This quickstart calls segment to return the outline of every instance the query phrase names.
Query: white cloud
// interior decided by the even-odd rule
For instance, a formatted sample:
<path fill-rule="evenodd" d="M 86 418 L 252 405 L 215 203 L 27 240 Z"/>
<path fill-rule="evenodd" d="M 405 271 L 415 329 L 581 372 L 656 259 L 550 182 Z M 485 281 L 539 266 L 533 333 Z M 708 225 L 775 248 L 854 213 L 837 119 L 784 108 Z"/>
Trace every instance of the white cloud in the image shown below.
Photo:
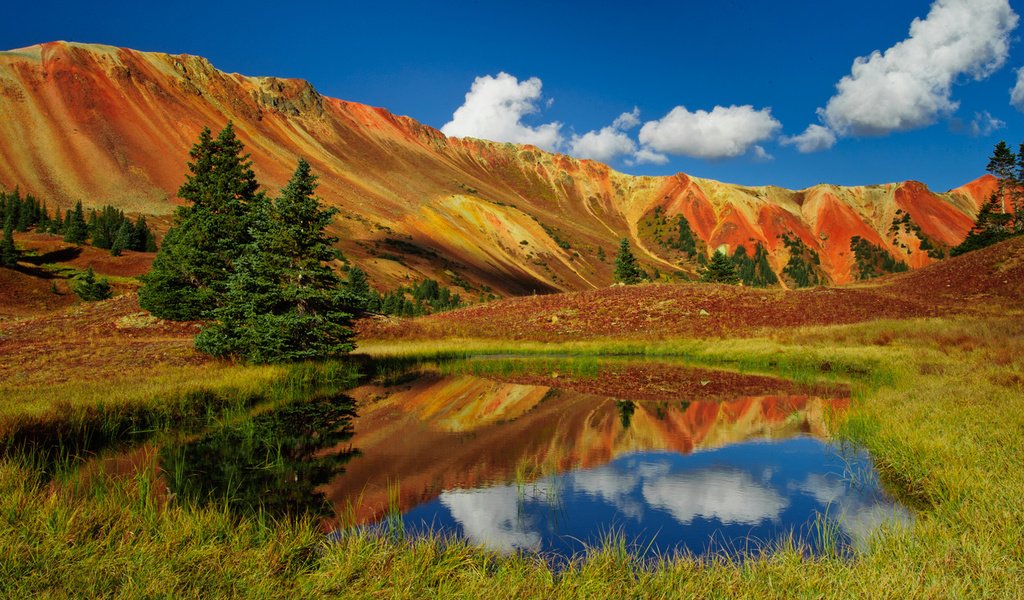
<path fill-rule="evenodd" d="M 603 127 L 600 131 L 590 131 L 581 136 L 574 135 L 570 144 L 570 153 L 579 158 L 588 158 L 604 162 L 608 162 L 620 155 L 633 153 L 636 149 L 636 145 L 628 135 L 612 126 Z"/>
<path fill-rule="evenodd" d="M 759 162 L 766 162 L 774 160 L 774 156 L 767 152 L 765 148 L 759 145 L 755 145 L 753 148 L 753 152 L 755 160 Z"/>
<path fill-rule="evenodd" d="M 451 120 L 440 129 L 445 135 L 457 137 L 473 137 L 495 141 L 532 144 L 549 151 L 556 151 L 562 144 L 561 123 L 555 122 L 534 126 L 525 125 L 522 121 L 524 116 L 539 112 L 538 103 L 542 97 L 542 81 L 535 77 L 520 82 L 517 78 L 501 71 L 497 76 L 482 76 L 475 79 L 470 90 L 466 95 L 464 104 L 455 111 Z"/>
<path fill-rule="evenodd" d="M 540 535 L 520 512 L 518 490 L 511 486 L 497 486 L 476 490 L 464 490 L 458 489 L 443 492 L 440 496 L 440 502 L 450 510 L 453 519 L 462 526 L 463 534 L 469 541 L 506 553 L 510 553 L 518 549 L 538 549 L 541 542 Z"/>
<path fill-rule="evenodd" d="M 1024 112 L 1024 67 L 1017 70 L 1017 78 L 1015 86 L 1011 91 L 1011 104 L 1019 111 Z"/>
<path fill-rule="evenodd" d="M 633 159 L 626 162 L 632 165 L 635 164 L 651 164 L 662 165 L 669 162 L 669 158 L 665 155 L 654 151 L 648 148 L 640 148 L 634 155 Z"/>
<path fill-rule="evenodd" d="M 579 158 L 592 159 L 604 162 L 608 162 L 622 155 L 633 154 L 637 151 L 636 143 L 624 132 L 640 124 L 639 109 L 635 107 L 632 111 L 620 114 L 611 125 L 596 131 L 590 131 L 582 135 L 573 135 L 569 145 L 569 153 Z"/>
<path fill-rule="evenodd" d="M 710 112 L 703 110 L 691 112 L 682 106 L 677 106 L 661 119 L 645 122 L 639 133 L 639 140 L 645 148 L 657 152 L 683 155 L 699 158 L 715 159 L 736 157 L 745 153 L 756 143 L 770 138 L 782 125 L 772 116 L 770 108 L 756 110 L 750 105 L 725 107 L 717 106 Z"/>
<path fill-rule="evenodd" d="M 802 134 L 794 136 L 781 138 L 780 143 L 783 145 L 795 145 L 800 153 L 811 153 L 830 149 L 836 142 L 836 135 L 831 129 L 817 124 L 811 124 Z"/>
<path fill-rule="evenodd" d="M 987 110 L 976 114 L 970 125 L 969 130 L 970 134 L 975 137 L 982 136 L 989 136 L 995 131 L 1005 127 L 1006 123 L 990 114 Z"/>
<path fill-rule="evenodd" d="M 1010 34 L 1017 25 L 1018 17 L 1006 0 L 936 0 L 925 19 L 915 19 L 910 26 L 909 37 L 883 52 L 875 51 L 870 56 L 856 58 L 850 73 L 836 85 L 837 92 L 818 113 L 824 123 L 839 135 L 869 135 L 916 128 L 932 124 L 938 117 L 953 113 L 960 104 L 951 98 L 951 87 L 961 75 L 968 75 L 979 81 L 987 77 L 1005 64 L 1010 44 Z"/>
<path fill-rule="evenodd" d="M 640 112 L 638 107 L 634 107 L 632 111 L 627 113 L 623 113 L 618 117 L 615 120 L 612 125 L 615 128 L 624 131 L 634 128 L 640 124 L 639 116 Z"/>
<path fill-rule="evenodd" d="M 688 525 L 696 518 L 717 519 L 726 524 L 756 525 L 764 520 L 777 520 L 789 502 L 774 489 L 757 481 L 748 473 L 721 467 L 714 467 L 703 470 L 670 475 L 644 483 L 642 490 L 643 497 L 651 506 L 666 510 L 681 524 Z"/>

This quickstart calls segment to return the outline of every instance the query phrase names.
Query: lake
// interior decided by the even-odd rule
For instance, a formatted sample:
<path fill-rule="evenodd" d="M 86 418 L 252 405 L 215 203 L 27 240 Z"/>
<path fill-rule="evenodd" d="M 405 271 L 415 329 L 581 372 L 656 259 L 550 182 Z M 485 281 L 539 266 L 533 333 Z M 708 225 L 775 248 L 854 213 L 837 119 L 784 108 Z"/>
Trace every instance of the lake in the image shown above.
<path fill-rule="evenodd" d="M 526 360 L 502 357 L 415 366 L 346 391 L 230 420 L 199 434 L 180 435 L 99 461 L 104 472 L 129 472 L 156 459 L 160 494 L 199 503 L 215 502 L 242 513 L 260 510 L 273 515 L 317 515 L 325 531 L 338 536 L 355 527 L 400 528 L 405 535 L 435 534 L 460 537 L 502 553 L 533 552 L 563 560 L 614 538 L 624 541 L 636 557 L 649 558 L 677 553 L 742 555 L 767 550 L 787 538 L 803 545 L 808 553 L 827 551 L 849 552 L 866 546 L 881 526 L 910 524 L 913 515 L 884 491 L 868 454 L 850 445 L 826 441 L 850 403 L 845 387 L 833 384 L 799 384 L 780 378 L 698 368 L 665 362 L 557 358 Z"/>

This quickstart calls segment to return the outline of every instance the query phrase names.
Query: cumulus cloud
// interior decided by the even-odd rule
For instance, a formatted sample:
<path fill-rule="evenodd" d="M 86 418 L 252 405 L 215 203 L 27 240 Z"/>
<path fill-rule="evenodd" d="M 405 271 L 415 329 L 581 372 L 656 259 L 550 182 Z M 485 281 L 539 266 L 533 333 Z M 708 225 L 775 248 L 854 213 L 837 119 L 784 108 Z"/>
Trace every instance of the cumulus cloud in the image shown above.
<path fill-rule="evenodd" d="M 677 106 L 661 119 L 645 122 L 639 133 L 639 140 L 643 147 L 654 152 L 683 155 L 697 158 L 716 159 L 737 157 L 745 153 L 758 142 L 771 138 L 782 125 L 771 114 L 769 108 L 757 110 L 750 105 L 725 107 L 717 106 L 711 111 L 699 110 L 692 112 L 681 106 Z"/>
<path fill-rule="evenodd" d="M 931 125 L 938 117 L 952 114 L 960 104 L 951 97 L 952 86 L 964 74 L 981 81 L 1004 65 L 1010 45 L 1010 34 L 1017 27 L 1018 17 L 1006 0 L 936 0 L 925 19 L 915 19 L 910 26 L 909 37 L 882 52 L 876 51 L 869 56 L 855 59 L 849 76 L 844 76 L 836 86 L 837 92 L 818 113 L 828 127 L 840 135 L 874 135 Z"/>
<path fill-rule="evenodd" d="M 521 121 L 525 116 L 539 112 L 538 104 L 542 98 L 542 81 L 535 77 L 521 81 L 508 73 L 502 72 L 495 76 L 485 76 L 477 77 L 466 95 L 464 104 L 455 111 L 451 120 L 440 129 L 445 135 L 457 137 L 473 137 L 495 141 L 532 144 L 549 151 L 556 151 L 562 144 L 561 123 L 553 122 L 535 126 L 526 125 Z"/>
<path fill-rule="evenodd" d="M 640 120 L 639 116 L 640 112 L 638 107 L 634 107 L 632 111 L 627 113 L 623 113 L 615 119 L 612 126 L 617 129 L 625 131 L 634 128 L 640 124 Z"/>
<path fill-rule="evenodd" d="M 811 153 L 830 149 L 836 142 L 836 134 L 830 129 L 821 125 L 811 124 L 803 133 L 795 136 L 784 137 L 779 140 L 782 145 L 794 145 L 800 153 Z"/>
<path fill-rule="evenodd" d="M 569 151 L 573 156 L 601 161 L 608 162 L 619 156 L 629 154 L 635 154 L 637 149 L 636 143 L 624 132 L 635 127 L 640 123 L 638 108 L 634 107 L 633 111 L 620 114 L 611 125 L 598 130 L 594 130 L 581 135 L 573 135 L 569 145 Z"/>
<path fill-rule="evenodd" d="M 662 165 L 669 162 L 669 158 L 665 155 L 654 151 L 648 148 L 640 148 L 634 155 L 632 159 L 626 162 L 632 165 L 635 164 L 649 164 Z"/>
<path fill-rule="evenodd" d="M 570 147 L 570 153 L 579 158 L 587 158 L 607 162 L 621 155 L 633 153 L 637 147 L 628 135 L 608 125 L 598 131 L 590 131 L 581 136 L 573 136 Z"/>
<path fill-rule="evenodd" d="M 1024 67 L 1017 70 L 1017 77 L 1016 84 L 1011 91 L 1011 104 L 1019 111 L 1024 112 Z"/>
<path fill-rule="evenodd" d="M 970 122 L 969 132 L 973 137 L 988 136 L 994 132 L 1005 127 L 1006 123 L 990 114 L 987 110 L 979 113 L 975 113 L 974 119 Z"/>
<path fill-rule="evenodd" d="M 518 500 L 518 490 L 510 485 L 476 490 L 463 490 L 459 489 L 442 492 L 440 502 L 449 509 L 453 519 L 461 525 L 464 536 L 474 543 L 500 551 L 507 554 L 519 549 L 538 549 L 541 542 L 540 533 L 535 530 L 530 522 L 520 514 Z"/>

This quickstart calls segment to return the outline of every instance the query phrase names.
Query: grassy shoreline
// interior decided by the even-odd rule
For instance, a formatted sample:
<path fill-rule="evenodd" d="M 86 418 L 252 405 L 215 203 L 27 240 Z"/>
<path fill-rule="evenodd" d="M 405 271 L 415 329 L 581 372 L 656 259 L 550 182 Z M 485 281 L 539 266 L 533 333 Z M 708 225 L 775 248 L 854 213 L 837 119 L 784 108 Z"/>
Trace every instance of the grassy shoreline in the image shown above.
<path fill-rule="evenodd" d="M 0 542 L 7 550 L 0 564 L 0 596 L 50 595 L 312 597 L 320 596 L 463 597 L 646 597 L 703 596 L 793 597 L 905 596 L 1012 597 L 1024 584 L 1024 369 L 1024 325 L 1012 319 L 972 318 L 874 322 L 848 326 L 803 328 L 768 338 L 662 342 L 597 341 L 556 344 L 523 344 L 490 340 L 361 344 L 360 352 L 377 356 L 425 358 L 472 353 L 674 356 L 705 365 L 790 376 L 844 379 L 860 390 L 839 435 L 863 445 L 873 454 L 884 478 L 920 508 L 915 526 L 878 536 L 854 561 L 825 556 L 807 559 L 794 547 L 746 560 L 671 558 L 649 569 L 631 560 L 622 540 L 615 540 L 555 574 L 540 560 L 526 556 L 502 557 L 465 543 L 355 535 L 328 542 L 311 522 L 237 518 L 215 507 L 196 507 L 174 502 L 154 507 L 143 481 L 109 482 L 84 501 L 61 495 L 33 465 L 12 457 L 0 459 Z M 265 379 L 246 367 L 226 367 L 218 388 L 230 395 L 263 385 L 282 373 L 268 372 Z M 164 407 L 168 397 L 155 393 L 159 381 L 129 403 Z M 31 409 L 45 415 L 51 406 L 42 401 Z M 4 414 L 18 415 L 8 404 Z"/>

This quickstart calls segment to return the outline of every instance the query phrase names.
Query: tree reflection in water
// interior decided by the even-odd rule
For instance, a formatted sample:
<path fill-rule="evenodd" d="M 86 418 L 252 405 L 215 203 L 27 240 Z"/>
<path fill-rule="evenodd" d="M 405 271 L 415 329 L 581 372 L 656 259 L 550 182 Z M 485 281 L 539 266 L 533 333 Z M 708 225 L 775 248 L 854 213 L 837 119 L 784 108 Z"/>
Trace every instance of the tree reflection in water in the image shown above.
<path fill-rule="evenodd" d="M 181 500 L 201 505 L 207 504 L 224 505 L 237 514 L 249 514 L 261 511 L 273 517 L 321 516 L 333 514 L 332 508 L 318 488 L 344 471 L 344 465 L 359 451 L 349 446 L 333 451 L 353 436 L 354 401 L 346 395 L 330 395 L 296 403 L 234 423 L 227 424 L 199 438 L 166 445 L 160 449 L 160 462 L 171 492 Z"/>

